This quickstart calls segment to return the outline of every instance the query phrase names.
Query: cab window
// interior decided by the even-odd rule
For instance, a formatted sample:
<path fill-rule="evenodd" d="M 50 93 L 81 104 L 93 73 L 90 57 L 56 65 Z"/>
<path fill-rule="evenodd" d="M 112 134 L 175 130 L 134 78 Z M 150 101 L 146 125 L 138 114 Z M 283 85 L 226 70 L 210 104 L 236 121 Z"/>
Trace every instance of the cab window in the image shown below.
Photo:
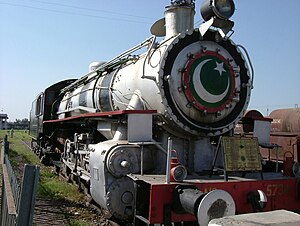
<path fill-rule="evenodd" d="M 39 96 L 36 101 L 36 112 L 35 110 L 36 115 L 42 115 L 43 111 L 43 94 L 39 95 Z"/>

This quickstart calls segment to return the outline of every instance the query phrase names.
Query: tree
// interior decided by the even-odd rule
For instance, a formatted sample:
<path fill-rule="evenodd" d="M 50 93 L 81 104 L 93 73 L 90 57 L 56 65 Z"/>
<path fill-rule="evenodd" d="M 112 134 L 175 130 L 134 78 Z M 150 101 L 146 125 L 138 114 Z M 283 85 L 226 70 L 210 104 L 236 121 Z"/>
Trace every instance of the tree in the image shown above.
<path fill-rule="evenodd" d="M 18 130 L 27 130 L 29 127 L 29 120 L 26 118 L 25 118 L 21 120 L 20 119 L 16 119 L 15 122 L 9 122 L 8 124 L 8 128 L 10 129 L 12 128 Z"/>

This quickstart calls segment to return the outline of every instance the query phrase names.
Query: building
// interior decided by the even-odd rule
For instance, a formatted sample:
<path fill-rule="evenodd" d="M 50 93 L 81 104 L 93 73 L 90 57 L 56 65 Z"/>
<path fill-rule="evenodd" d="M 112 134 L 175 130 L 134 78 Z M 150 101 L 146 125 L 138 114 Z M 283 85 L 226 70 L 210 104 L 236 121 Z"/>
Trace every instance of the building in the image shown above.
<path fill-rule="evenodd" d="M 7 114 L 5 114 L 1 113 L 0 116 L 0 130 L 7 129 L 8 129 L 8 124 L 7 120 L 8 118 Z"/>

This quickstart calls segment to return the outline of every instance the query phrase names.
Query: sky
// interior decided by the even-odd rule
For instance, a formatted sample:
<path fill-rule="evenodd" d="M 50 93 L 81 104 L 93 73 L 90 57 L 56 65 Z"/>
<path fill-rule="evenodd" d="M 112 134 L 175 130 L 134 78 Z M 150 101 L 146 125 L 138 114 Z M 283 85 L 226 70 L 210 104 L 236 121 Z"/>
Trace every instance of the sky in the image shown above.
<path fill-rule="evenodd" d="M 0 113 L 7 113 L 10 120 L 28 118 L 31 104 L 35 97 L 47 87 L 56 82 L 70 78 L 79 78 L 88 72 L 88 65 L 94 61 L 107 61 L 141 42 L 151 35 L 150 28 L 155 21 L 163 17 L 165 6 L 170 4 L 170 0 L 153 0 L 149 1 L 141 0 L 113 0 L 107 1 L 95 0 L 0 0 Z M 254 84 L 249 109 L 256 109 L 266 115 L 275 109 L 284 108 L 300 107 L 299 87 L 300 83 L 300 28 L 300 0 L 235 0 L 236 11 L 232 18 L 235 23 L 232 39 L 235 43 L 243 45 L 249 53 L 255 71 Z M 196 0 L 196 8 L 195 23 L 198 27 L 202 20 L 200 13 L 200 6 L 203 0 Z"/>

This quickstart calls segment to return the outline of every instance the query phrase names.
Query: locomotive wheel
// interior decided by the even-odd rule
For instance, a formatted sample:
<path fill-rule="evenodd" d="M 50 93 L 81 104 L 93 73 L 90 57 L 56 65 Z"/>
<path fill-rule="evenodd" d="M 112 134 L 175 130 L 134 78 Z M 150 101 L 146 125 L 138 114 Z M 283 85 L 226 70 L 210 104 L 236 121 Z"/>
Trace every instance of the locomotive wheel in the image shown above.
<path fill-rule="evenodd" d="M 88 183 L 80 178 L 79 176 L 78 179 L 78 186 L 79 190 L 85 194 L 86 195 L 90 195 L 89 187 L 89 183 Z"/>
<path fill-rule="evenodd" d="M 91 195 L 89 194 L 85 194 L 85 200 L 87 203 L 91 203 L 92 201 L 93 200 Z"/>
<path fill-rule="evenodd" d="M 79 184 L 78 181 L 78 177 L 76 175 L 72 174 L 70 174 L 71 181 L 74 185 L 78 185 Z"/>
<path fill-rule="evenodd" d="M 40 160 L 42 164 L 44 164 L 46 166 L 51 166 L 51 161 L 49 157 L 49 155 L 48 157 L 45 153 L 41 158 L 41 160 Z"/>
<path fill-rule="evenodd" d="M 65 165 L 64 166 L 64 172 L 63 170 L 64 174 L 64 175 L 68 183 L 71 183 L 72 181 L 71 174 L 71 172 L 70 168 Z"/>
<path fill-rule="evenodd" d="M 53 167 L 55 167 L 55 171 L 58 176 L 61 171 L 61 168 L 56 165 Z"/>

